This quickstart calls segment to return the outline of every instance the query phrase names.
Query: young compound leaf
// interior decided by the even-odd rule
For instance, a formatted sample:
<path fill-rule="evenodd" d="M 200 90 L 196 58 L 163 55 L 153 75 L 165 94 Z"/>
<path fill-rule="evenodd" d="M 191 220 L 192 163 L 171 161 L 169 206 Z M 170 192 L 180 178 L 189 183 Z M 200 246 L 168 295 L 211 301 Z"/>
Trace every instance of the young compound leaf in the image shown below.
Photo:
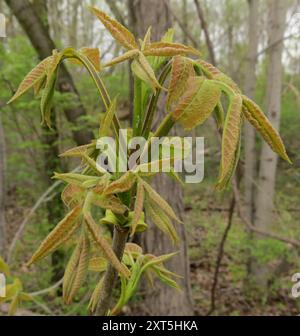
<path fill-rule="evenodd" d="M 64 242 L 70 237 L 69 234 L 74 232 L 75 227 L 76 229 L 76 224 L 81 212 L 81 207 L 77 206 L 70 211 L 57 225 L 50 233 L 41 244 L 37 251 L 33 255 L 28 263 L 30 265 L 35 262 L 43 258 L 47 255 L 52 252 L 56 249 Z"/>
<path fill-rule="evenodd" d="M 146 212 L 149 216 L 155 225 L 163 232 L 169 236 L 174 243 L 178 243 L 179 239 L 178 235 L 174 227 L 169 219 L 163 211 L 158 207 L 153 206 L 153 203 L 148 200 L 145 203 Z"/>
<path fill-rule="evenodd" d="M 86 213 L 85 216 L 87 226 L 93 238 L 98 245 L 100 247 L 108 261 L 110 261 L 114 268 L 121 274 L 126 278 L 130 276 L 130 272 L 126 266 L 122 264 L 116 256 L 111 247 L 104 237 L 102 237 L 102 236 L 97 225 L 92 217 L 89 213 Z"/>
<path fill-rule="evenodd" d="M 244 107 L 243 112 L 248 121 L 252 124 L 261 135 L 268 144 L 272 150 L 282 157 L 285 160 L 290 163 L 292 163 L 288 156 L 284 145 L 279 134 L 274 128 L 257 104 L 247 97 L 243 95 L 243 103 Z"/>
<path fill-rule="evenodd" d="M 135 202 L 134 209 L 134 214 L 131 225 L 131 236 L 133 236 L 135 232 L 139 221 L 143 211 L 144 198 L 145 196 L 143 184 L 139 181 L 138 181 L 137 185 L 137 189 Z"/>
<path fill-rule="evenodd" d="M 20 97 L 23 94 L 45 77 L 46 73 L 46 69 L 48 68 L 49 64 L 51 64 L 53 60 L 53 56 L 49 56 L 38 64 L 36 67 L 29 72 L 19 86 L 16 92 L 12 98 L 8 101 L 8 104 Z"/>
<path fill-rule="evenodd" d="M 151 43 L 147 46 L 145 48 L 143 52 L 145 56 L 170 56 L 182 55 L 191 54 L 198 55 L 199 57 L 200 52 L 195 49 L 194 48 L 183 45 L 184 44 L 165 42 L 153 42 L 155 43 Z"/>
<path fill-rule="evenodd" d="M 150 200 L 151 200 L 159 207 L 171 218 L 181 223 L 181 221 L 176 215 L 174 211 L 168 203 L 152 188 L 149 184 L 142 180 L 143 186 L 148 195 Z"/>
<path fill-rule="evenodd" d="M 98 18 L 103 24 L 113 37 L 116 40 L 123 46 L 127 49 L 137 49 L 138 47 L 135 39 L 132 33 L 126 28 L 118 22 L 110 17 L 102 11 L 94 7 L 91 7 L 91 10 Z"/>
<path fill-rule="evenodd" d="M 222 153 L 220 175 L 218 183 L 219 187 L 225 185 L 230 178 L 234 172 L 233 169 L 236 162 L 236 156 L 240 141 L 241 124 L 242 112 L 242 99 L 240 95 L 233 95 L 230 100 L 228 110 L 225 121 L 223 133 L 222 138 Z M 231 173 L 228 175 L 229 171 Z"/>
<path fill-rule="evenodd" d="M 136 180 L 136 175 L 131 171 L 127 171 L 126 173 L 121 176 L 118 180 L 114 181 L 107 186 L 103 193 L 106 195 L 117 193 L 119 193 L 127 191 L 131 189 Z"/>
<path fill-rule="evenodd" d="M 172 61 L 171 77 L 169 86 L 166 106 L 167 106 L 168 110 L 172 104 L 176 104 L 181 97 L 184 92 L 186 91 L 188 78 L 195 75 L 195 73 L 192 62 L 188 59 L 184 57 L 180 56 L 175 56 Z"/>
<path fill-rule="evenodd" d="M 204 122 L 214 110 L 220 99 L 221 95 L 221 90 L 218 85 L 203 77 L 191 77 L 188 82 L 188 86 L 186 92 L 182 97 L 177 106 L 173 112 L 173 119 L 181 124 L 185 129 L 189 130 Z"/>

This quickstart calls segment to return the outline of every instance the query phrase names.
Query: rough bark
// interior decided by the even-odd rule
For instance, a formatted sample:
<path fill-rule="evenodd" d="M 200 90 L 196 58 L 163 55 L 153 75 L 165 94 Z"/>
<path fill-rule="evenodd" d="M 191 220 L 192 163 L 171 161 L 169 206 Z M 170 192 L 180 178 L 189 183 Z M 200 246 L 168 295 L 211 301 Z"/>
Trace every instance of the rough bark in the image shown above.
<path fill-rule="evenodd" d="M 282 41 L 284 35 L 287 6 L 285 1 L 270 0 L 269 5 L 269 44 L 274 46 L 269 51 L 268 70 L 267 81 L 266 98 L 267 116 L 275 128 L 279 130 L 280 118 L 281 93 L 282 83 L 282 57 L 283 43 L 273 43 L 276 41 Z M 257 189 L 256 204 L 256 210 L 254 223 L 257 228 L 264 230 L 270 230 L 274 222 L 273 208 L 274 208 L 273 200 L 275 189 L 276 172 L 278 156 L 270 149 L 268 145 L 264 143 L 261 150 L 258 183 L 260 189 Z M 262 290 L 266 289 L 267 283 L 270 275 L 268 266 L 254 262 L 251 270 L 253 277 L 254 285 Z"/>
<path fill-rule="evenodd" d="M 145 289 L 145 295 L 143 304 L 147 315 L 189 315 L 193 313 L 190 290 L 189 273 L 189 262 L 187 252 L 187 241 L 184 225 L 178 224 L 176 228 L 181 239 L 179 250 L 179 254 L 169 262 L 168 267 L 173 271 L 183 276 L 183 280 L 179 281 L 183 289 L 181 292 L 177 292 L 172 289 L 167 287 L 158 281 L 154 289 L 147 287 Z M 138 36 L 143 37 L 148 27 L 152 25 L 152 37 L 153 41 L 159 40 L 164 32 L 171 26 L 169 11 L 166 2 L 158 0 L 150 0 L 146 1 L 140 0 L 134 1 L 134 17 L 132 22 L 135 22 L 135 29 Z M 169 203 L 173 208 L 179 217 L 183 218 L 183 207 L 182 196 L 183 198 L 182 188 L 164 175 L 160 175 L 154 179 L 153 184 L 155 188 Z M 144 234 L 143 245 L 145 252 L 152 253 L 156 255 L 160 255 L 174 251 L 174 247 L 167 237 L 152 224 L 151 228 Z M 158 114 L 160 119 L 164 117 L 165 112 L 161 104 Z"/>
<path fill-rule="evenodd" d="M 31 42 L 34 48 L 35 48 L 40 59 L 43 59 L 50 55 L 55 48 L 55 45 L 50 36 L 47 28 L 40 18 L 33 5 L 27 0 L 20 1 L 16 0 L 5 0 L 6 3 L 10 8 L 20 23 Z M 80 118 L 86 115 L 84 108 L 80 102 L 80 98 L 72 78 L 66 67 L 62 63 L 58 80 L 58 88 L 61 93 L 69 92 L 73 93 L 76 101 L 76 107 L 68 108 L 67 106 L 64 110 L 67 120 L 82 127 L 73 131 L 73 138 L 78 145 L 89 143 L 92 138 L 92 133 L 85 128 L 83 119 L 80 122 Z"/>
<path fill-rule="evenodd" d="M 256 73 L 255 75 L 257 58 L 258 40 L 259 26 L 257 25 L 258 15 L 259 0 L 248 0 L 249 8 L 248 33 L 249 39 L 247 63 L 245 69 L 245 80 L 244 89 L 247 96 L 253 99 L 255 95 L 256 79 Z M 246 122 L 244 130 L 245 138 L 245 171 L 244 176 L 245 182 L 245 193 L 244 197 L 245 203 L 245 215 L 250 222 L 253 222 L 254 208 L 254 182 L 256 174 L 256 169 L 255 171 L 256 163 L 255 132 L 253 126 Z"/>

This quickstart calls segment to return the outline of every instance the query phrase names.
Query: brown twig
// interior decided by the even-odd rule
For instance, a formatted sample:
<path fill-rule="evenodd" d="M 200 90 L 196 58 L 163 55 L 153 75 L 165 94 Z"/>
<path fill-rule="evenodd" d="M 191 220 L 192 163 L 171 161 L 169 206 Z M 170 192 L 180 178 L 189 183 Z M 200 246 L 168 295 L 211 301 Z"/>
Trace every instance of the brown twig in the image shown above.
<path fill-rule="evenodd" d="M 205 19 L 205 16 L 198 0 L 194 0 L 201 27 L 204 32 L 206 43 L 208 49 L 209 57 L 210 62 L 214 65 L 216 65 L 216 59 L 213 47 L 212 41 L 211 41 L 208 29 L 207 23 Z"/>
<path fill-rule="evenodd" d="M 207 314 L 207 316 L 212 314 L 212 313 L 215 309 L 215 300 L 217 287 L 218 285 L 218 281 L 221 264 L 224 253 L 225 243 L 232 225 L 233 221 L 233 217 L 235 205 L 235 198 L 233 195 L 230 205 L 229 210 L 228 221 L 221 240 L 219 247 L 218 256 L 217 254 L 216 264 L 211 292 L 211 305 L 209 310 Z"/>
<path fill-rule="evenodd" d="M 109 310 L 113 290 L 115 282 L 117 279 L 118 272 L 116 270 L 110 263 L 105 274 L 102 287 L 99 301 L 97 307 L 96 314 L 94 315 L 101 316 L 106 316 Z M 114 229 L 113 240 L 113 250 L 118 259 L 121 260 L 123 255 L 125 246 L 128 236 L 128 230 L 119 229 L 116 225 Z"/>

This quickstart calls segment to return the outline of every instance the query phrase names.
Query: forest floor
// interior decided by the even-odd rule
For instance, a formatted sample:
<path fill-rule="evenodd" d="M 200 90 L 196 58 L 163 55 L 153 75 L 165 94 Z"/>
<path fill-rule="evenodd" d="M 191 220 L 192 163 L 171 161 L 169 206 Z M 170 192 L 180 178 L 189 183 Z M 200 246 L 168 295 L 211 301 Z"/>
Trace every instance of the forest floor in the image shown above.
<path fill-rule="evenodd" d="M 218 279 L 218 285 L 215 292 L 215 308 L 210 315 L 300 315 L 300 300 L 291 297 L 291 289 L 293 285 L 290 277 L 297 271 L 298 261 L 298 254 L 293 247 L 270 239 L 263 239 L 264 243 L 258 248 L 262 251 L 257 251 L 255 257 L 270 268 L 270 284 L 266 293 L 262 293 L 258 296 L 249 293 L 245 295 L 244 285 L 247 278 L 247 247 L 249 243 L 248 236 L 245 232 L 245 224 L 234 214 L 232 225 L 226 241 L 224 254 L 222 258 Z M 229 208 L 231 197 L 230 193 L 226 193 L 217 197 L 212 188 L 203 188 L 203 193 L 199 193 L 199 188 L 191 185 L 186 190 L 185 205 L 186 217 L 185 221 L 188 225 L 189 249 L 191 273 L 191 283 L 196 315 L 207 315 L 211 308 L 211 299 L 217 255 L 222 237 L 228 220 Z M 266 252 L 270 253 L 268 259 L 263 258 Z"/>

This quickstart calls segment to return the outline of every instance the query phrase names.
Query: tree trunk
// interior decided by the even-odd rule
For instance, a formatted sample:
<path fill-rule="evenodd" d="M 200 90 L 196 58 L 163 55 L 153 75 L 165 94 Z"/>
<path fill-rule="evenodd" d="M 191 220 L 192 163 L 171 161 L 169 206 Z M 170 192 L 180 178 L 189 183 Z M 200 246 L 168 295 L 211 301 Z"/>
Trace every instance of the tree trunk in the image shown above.
<path fill-rule="evenodd" d="M 269 51 L 268 69 L 266 97 L 267 116 L 275 128 L 279 130 L 280 116 L 281 95 L 282 79 L 282 66 L 281 59 L 282 57 L 283 43 L 277 41 L 281 41 L 284 35 L 287 6 L 285 1 L 270 0 L 269 25 L 269 44 L 272 46 Z M 272 210 L 274 209 L 273 198 L 275 190 L 275 185 L 277 162 L 278 156 L 271 150 L 267 144 L 263 143 L 260 158 L 260 162 L 258 182 L 259 188 L 257 189 L 256 204 L 256 210 L 254 224 L 260 229 L 270 231 L 275 219 Z M 254 286 L 263 291 L 266 289 L 270 275 L 269 268 L 257 261 L 252 264 L 251 274 L 253 275 Z"/>
<path fill-rule="evenodd" d="M 258 14 L 259 0 L 248 0 L 249 8 L 248 33 L 249 38 L 248 55 L 245 72 L 245 82 L 244 86 L 245 94 L 252 99 L 255 97 L 256 78 L 256 73 L 255 75 L 256 68 L 258 45 L 258 39 L 259 27 L 257 23 L 258 19 Z M 255 132 L 253 126 L 246 122 L 244 130 L 245 138 L 245 171 L 244 176 L 245 182 L 245 193 L 244 197 L 245 203 L 245 215 L 252 224 L 254 217 L 254 182 L 256 175 L 256 164 L 257 160 L 256 156 L 255 139 Z"/>
<path fill-rule="evenodd" d="M 55 48 L 54 42 L 53 42 L 45 25 L 40 18 L 33 5 L 27 0 L 20 1 L 18 0 L 5 0 L 7 4 L 17 18 L 31 42 L 33 46 L 36 50 L 40 59 L 43 59 L 50 55 Z M 72 78 L 64 64 L 63 63 L 60 68 L 60 72 L 58 78 L 58 88 L 61 93 L 68 92 L 73 93 L 75 97 L 76 107 L 68 108 L 67 106 L 64 110 L 67 120 L 81 127 L 73 131 L 73 138 L 78 145 L 87 144 L 93 137 L 91 132 L 86 130 L 89 128 L 84 127 L 84 121 L 79 119 L 87 114 L 84 109 Z"/>
<path fill-rule="evenodd" d="M 189 315 L 193 314 L 190 289 L 189 259 L 187 253 L 187 241 L 184 225 L 178 224 L 176 228 L 181 239 L 179 254 L 171 259 L 168 266 L 171 270 L 183 276 L 183 280 L 179 281 L 183 290 L 178 292 L 158 282 L 157 282 L 154 290 L 147 286 L 145 289 L 145 295 L 143 305 L 145 307 L 147 315 Z M 142 38 L 149 26 L 152 26 L 152 40 L 155 41 L 159 40 L 163 34 L 171 25 L 169 11 L 164 1 L 158 0 L 138 0 L 134 2 L 134 16 L 131 22 L 135 23 L 134 27 L 138 37 Z M 180 218 L 183 218 L 183 215 L 182 188 L 164 175 L 159 175 L 154 179 L 153 184 L 156 190 L 168 201 Z M 143 246 L 146 253 L 151 253 L 158 255 L 169 253 L 174 250 L 174 247 L 168 238 L 159 230 L 151 224 L 151 227 L 145 234 L 143 238 Z M 158 113 L 160 119 L 155 122 L 160 122 L 166 112 L 162 108 L 162 103 Z"/>

